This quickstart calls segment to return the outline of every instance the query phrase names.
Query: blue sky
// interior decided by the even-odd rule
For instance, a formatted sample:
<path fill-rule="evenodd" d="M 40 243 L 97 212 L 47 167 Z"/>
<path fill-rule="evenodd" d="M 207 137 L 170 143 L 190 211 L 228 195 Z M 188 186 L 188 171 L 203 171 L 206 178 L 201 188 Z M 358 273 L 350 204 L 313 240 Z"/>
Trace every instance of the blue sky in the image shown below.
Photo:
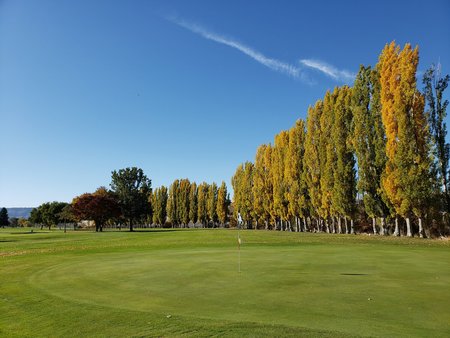
<path fill-rule="evenodd" d="M 393 40 L 402 45 L 406 42 L 421 46 L 419 71 L 424 71 L 432 62 L 441 61 L 444 74 L 450 71 L 450 1 L 329 1 L 93 1 L 2 0 L 0 4 L 0 133 L 1 154 L 0 175 L 0 206 L 35 206 L 51 200 L 69 201 L 75 196 L 109 184 L 111 171 L 129 166 L 141 167 L 155 186 L 170 184 L 175 178 L 187 178 L 197 181 L 225 181 L 230 187 L 230 179 L 238 163 L 253 159 L 257 146 L 271 141 L 276 133 L 291 126 L 297 118 L 305 118 L 308 106 L 323 96 L 326 90 L 346 83 L 350 84 L 360 64 L 374 65 L 383 46 Z"/>

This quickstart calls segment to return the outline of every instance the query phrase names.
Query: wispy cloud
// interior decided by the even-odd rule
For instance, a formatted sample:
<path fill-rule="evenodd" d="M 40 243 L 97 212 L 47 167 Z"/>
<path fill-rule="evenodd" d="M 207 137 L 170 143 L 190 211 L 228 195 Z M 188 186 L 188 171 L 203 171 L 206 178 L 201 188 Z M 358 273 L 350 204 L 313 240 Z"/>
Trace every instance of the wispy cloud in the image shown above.
<path fill-rule="evenodd" d="M 231 38 L 212 32 L 197 24 L 192 23 L 172 17 L 171 16 L 168 20 L 188 30 L 201 36 L 206 39 L 231 47 L 238 50 L 258 62 L 271 69 L 288 75 L 295 78 L 300 77 L 300 68 L 285 62 L 272 58 L 266 56 L 252 48 Z"/>
<path fill-rule="evenodd" d="M 311 59 L 303 59 L 299 62 L 305 66 L 319 71 L 332 78 L 338 81 L 345 81 L 354 80 L 356 74 L 346 70 L 340 70 L 331 65 L 326 63 L 322 61 Z"/>
<path fill-rule="evenodd" d="M 333 66 L 321 61 L 309 59 L 303 59 L 299 61 L 300 65 L 295 65 L 273 58 L 268 57 L 256 50 L 232 38 L 219 34 L 207 29 L 201 25 L 183 20 L 173 16 L 171 17 L 166 17 L 167 20 L 204 38 L 227 46 L 236 49 L 256 61 L 272 70 L 282 73 L 294 78 L 298 78 L 311 84 L 314 83 L 305 72 L 305 67 L 317 70 L 332 78 L 337 81 L 349 81 L 354 79 L 356 75 L 346 70 L 339 70 L 334 67 Z"/>

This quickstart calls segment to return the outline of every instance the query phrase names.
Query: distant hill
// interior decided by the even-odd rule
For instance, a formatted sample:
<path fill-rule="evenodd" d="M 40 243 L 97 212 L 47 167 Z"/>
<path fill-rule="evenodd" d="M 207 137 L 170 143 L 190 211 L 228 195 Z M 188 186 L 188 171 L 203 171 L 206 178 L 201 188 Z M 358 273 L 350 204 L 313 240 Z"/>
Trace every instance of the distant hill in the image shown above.
<path fill-rule="evenodd" d="M 9 218 L 29 218 L 31 211 L 33 208 L 28 207 L 26 208 L 7 208 Z"/>

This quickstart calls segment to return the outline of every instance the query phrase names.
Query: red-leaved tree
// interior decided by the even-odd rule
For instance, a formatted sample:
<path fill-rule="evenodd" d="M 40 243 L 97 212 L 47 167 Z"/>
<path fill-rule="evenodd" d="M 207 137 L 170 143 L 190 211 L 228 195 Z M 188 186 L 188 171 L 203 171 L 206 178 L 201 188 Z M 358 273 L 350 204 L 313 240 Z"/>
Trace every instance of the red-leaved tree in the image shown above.
<path fill-rule="evenodd" d="M 72 206 L 72 211 L 76 218 L 80 220 L 94 220 L 97 232 L 103 230 L 103 225 L 110 219 L 119 217 L 121 212 L 119 204 L 116 200 L 105 188 L 101 187 L 94 193 L 85 193 L 73 199 Z"/>

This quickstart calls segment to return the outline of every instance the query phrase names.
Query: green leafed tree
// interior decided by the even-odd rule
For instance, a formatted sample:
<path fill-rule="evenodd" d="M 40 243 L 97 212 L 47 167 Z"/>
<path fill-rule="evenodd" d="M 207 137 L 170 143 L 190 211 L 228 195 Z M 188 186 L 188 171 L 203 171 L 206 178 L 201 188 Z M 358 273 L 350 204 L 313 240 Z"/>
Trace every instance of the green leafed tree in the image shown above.
<path fill-rule="evenodd" d="M 328 91 L 327 91 L 323 101 L 323 109 L 320 118 L 320 141 L 319 145 L 320 167 L 320 189 L 321 201 L 320 212 L 319 214 L 324 224 L 326 232 L 330 232 L 329 220 L 333 218 L 332 228 L 332 232 L 335 232 L 334 218 L 336 211 L 333 202 L 334 180 L 334 176 L 337 164 L 337 157 L 335 144 L 333 138 L 333 134 L 335 126 L 335 103 L 340 89 L 336 88 L 332 94 Z M 340 219 L 338 222 L 338 233 L 341 233 Z"/>
<path fill-rule="evenodd" d="M 34 225 L 40 225 L 43 223 L 41 210 L 38 206 L 37 208 L 33 208 L 30 213 L 29 221 Z"/>
<path fill-rule="evenodd" d="M 380 218 L 380 234 L 385 234 L 385 219 L 390 213 L 388 201 L 381 185 L 381 178 L 386 165 L 386 138 L 381 116 L 380 90 L 379 75 L 378 71 L 369 67 L 361 66 L 354 82 L 351 107 L 352 107 L 354 121 L 353 144 L 357 159 L 358 173 L 357 190 L 362 197 L 366 213 L 372 218 L 373 224 L 373 233 L 377 234 L 376 221 L 376 217 Z"/>
<path fill-rule="evenodd" d="M 164 227 L 166 221 L 167 213 L 168 189 L 164 186 L 155 189 L 153 193 L 152 199 L 153 211 L 153 223 Z"/>
<path fill-rule="evenodd" d="M 116 196 L 122 211 L 122 215 L 128 222 L 130 231 L 133 231 L 133 225 L 137 222 L 149 216 L 151 212 L 151 206 L 149 202 L 152 191 L 151 190 L 151 180 L 147 178 L 142 169 L 135 167 L 131 167 L 112 172 L 112 180 L 110 185 L 112 190 Z"/>
<path fill-rule="evenodd" d="M 445 120 L 447 115 L 446 110 L 450 101 L 443 99 L 443 94 L 447 87 L 450 80 L 450 75 L 442 77 L 440 63 L 436 66 L 433 64 L 425 73 L 423 77 L 424 93 L 428 108 L 427 110 L 428 118 L 432 140 L 432 149 L 435 157 L 437 170 L 437 178 L 442 190 L 445 208 L 446 212 L 450 214 L 449 172 L 450 144 L 446 141 L 447 129 Z"/>
<path fill-rule="evenodd" d="M 353 118 L 350 106 L 352 95 L 352 90 L 347 85 L 338 90 L 334 110 L 334 123 L 332 135 L 332 141 L 334 145 L 336 153 L 336 166 L 334 172 L 334 180 L 332 198 L 333 207 L 340 217 L 344 217 L 345 223 L 345 233 L 354 233 L 353 221 L 356 205 L 356 183 L 355 160 L 352 143 L 353 131 Z M 350 220 L 350 230 L 347 224 L 347 220 Z"/>
<path fill-rule="evenodd" d="M 39 215 L 40 224 L 42 229 L 46 225 L 50 231 L 51 226 L 55 226 L 63 221 L 60 216 L 60 214 L 62 211 L 68 204 L 64 202 L 59 202 L 56 201 L 52 202 L 47 202 L 40 205 L 37 209 L 39 210 L 35 212 L 35 215 Z"/>
<path fill-rule="evenodd" d="M 191 222 L 195 225 L 197 223 L 198 217 L 198 201 L 197 192 L 198 194 L 197 188 L 197 184 L 194 182 L 192 182 L 190 187 L 189 198 L 189 206 L 190 204 L 189 213 L 189 218 Z"/>

